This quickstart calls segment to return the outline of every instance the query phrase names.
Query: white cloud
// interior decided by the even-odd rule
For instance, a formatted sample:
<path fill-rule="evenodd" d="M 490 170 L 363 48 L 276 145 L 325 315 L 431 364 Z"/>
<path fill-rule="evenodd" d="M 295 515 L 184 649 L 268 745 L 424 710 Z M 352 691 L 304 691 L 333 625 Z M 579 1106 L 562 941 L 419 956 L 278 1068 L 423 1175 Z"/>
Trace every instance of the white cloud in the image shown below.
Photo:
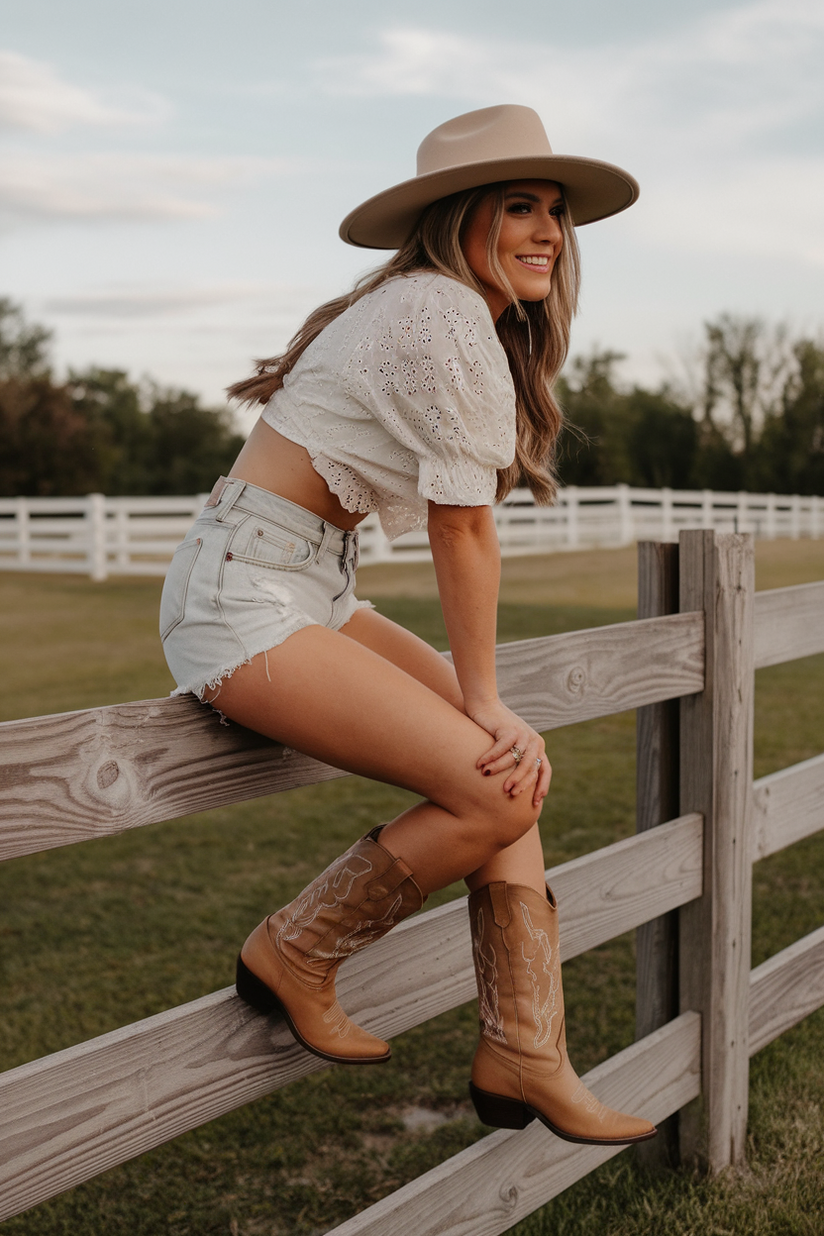
<path fill-rule="evenodd" d="M 26 131 L 44 134 L 60 133 L 76 125 L 108 126 L 139 123 L 159 119 L 169 110 L 163 100 L 146 92 L 140 92 L 129 107 L 107 102 L 96 93 L 63 80 L 49 64 L 6 50 L 0 50 L 0 131 Z"/>
<path fill-rule="evenodd" d="M 8 223 L 66 220 L 88 221 L 117 220 L 197 219 L 212 216 L 220 209 L 214 197 L 223 191 L 276 175 L 292 174 L 299 166 L 283 160 L 248 157 L 202 157 L 148 154 L 92 153 L 52 156 L 8 151 L 0 155 L 0 216 Z"/>
<path fill-rule="evenodd" d="M 173 289 L 152 287 L 107 289 L 54 298 L 45 301 L 43 307 L 46 312 L 60 316 L 125 319 L 148 318 L 184 315 L 217 306 L 224 306 L 260 293 L 254 286 L 234 284 L 204 288 Z"/>
<path fill-rule="evenodd" d="M 332 93 L 362 95 L 422 95 L 464 99 L 467 103 L 518 102 L 534 105 L 548 120 L 555 114 L 564 117 L 563 144 L 619 136 L 630 145 L 635 134 L 651 132 L 693 145 L 727 146 L 748 138 L 759 139 L 802 117 L 815 115 L 824 103 L 824 9 L 819 0 L 761 0 L 752 4 L 704 17 L 668 36 L 582 47 L 562 46 L 530 39 L 527 59 L 523 39 L 507 42 L 419 28 L 391 29 L 379 36 L 379 48 L 372 54 L 324 58 L 316 64 L 318 86 Z"/>
<path fill-rule="evenodd" d="M 268 317 L 293 312 L 296 302 L 310 304 L 318 289 L 256 281 L 203 285 L 167 286 L 152 284 L 122 284 L 48 299 L 41 305 L 45 312 L 60 316 L 126 319 L 143 318 L 152 319 L 158 316 L 187 316 L 216 308 L 225 309 L 231 306 L 242 306 L 245 312 L 250 308 L 264 311 Z"/>

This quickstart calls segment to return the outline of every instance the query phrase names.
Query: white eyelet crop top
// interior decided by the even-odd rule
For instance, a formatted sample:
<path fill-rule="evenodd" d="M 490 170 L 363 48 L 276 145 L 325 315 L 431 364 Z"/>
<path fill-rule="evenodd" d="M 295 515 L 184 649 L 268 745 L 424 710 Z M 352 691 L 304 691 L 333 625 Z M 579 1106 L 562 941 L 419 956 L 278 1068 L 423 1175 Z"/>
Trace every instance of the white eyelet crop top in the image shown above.
<path fill-rule="evenodd" d="M 512 464 L 515 452 L 515 394 L 508 362 L 484 298 L 461 282 L 434 272 L 396 277 L 358 301 L 323 330 L 307 348 L 261 414 L 267 424 L 308 450 L 316 469 L 349 512 L 378 511 L 386 535 L 392 540 L 408 530 L 426 526 L 427 501 L 460 506 L 488 505 L 494 503 L 498 469 Z"/>

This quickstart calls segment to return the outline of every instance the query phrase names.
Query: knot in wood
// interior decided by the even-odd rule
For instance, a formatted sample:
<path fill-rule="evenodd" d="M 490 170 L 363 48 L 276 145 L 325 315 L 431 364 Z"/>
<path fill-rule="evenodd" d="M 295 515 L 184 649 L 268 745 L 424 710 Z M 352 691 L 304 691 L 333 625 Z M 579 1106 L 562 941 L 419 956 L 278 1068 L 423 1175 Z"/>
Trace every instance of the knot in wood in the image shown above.
<path fill-rule="evenodd" d="M 499 1195 L 508 1210 L 514 1210 L 517 1204 L 519 1196 L 519 1191 L 518 1187 L 514 1182 L 510 1181 L 502 1185 L 499 1190 Z"/>
<path fill-rule="evenodd" d="M 94 811 L 103 811 L 103 818 L 109 819 L 121 816 L 124 811 L 131 811 L 140 795 L 140 785 L 131 760 L 120 753 L 113 755 L 110 748 L 99 752 L 91 759 L 83 784 L 84 797 L 88 806 Z"/>
<path fill-rule="evenodd" d="M 572 694 L 580 694 L 583 690 L 586 684 L 587 677 L 585 669 L 581 666 L 574 666 L 569 672 L 567 679 L 567 689 Z"/>
<path fill-rule="evenodd" d="M 97 781 L 98 787 L 102 790 L 108 789 L 118 778 L 120 771 L 119 767 L 116 761 L 110 759 L 101 765 L 97 772 Z"/>

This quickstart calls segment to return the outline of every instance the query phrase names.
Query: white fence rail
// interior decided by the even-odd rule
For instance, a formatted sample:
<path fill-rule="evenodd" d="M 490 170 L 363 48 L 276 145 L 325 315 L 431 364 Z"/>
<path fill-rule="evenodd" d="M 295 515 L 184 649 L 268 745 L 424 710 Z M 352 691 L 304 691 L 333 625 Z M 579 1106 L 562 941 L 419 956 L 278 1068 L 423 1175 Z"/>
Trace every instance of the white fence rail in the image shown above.
<path fill-rule="evenodd" d="M 555 508 L 535 507 L 528 489 L 516 490 L 494 510 L 503 552 L 506 556 L 627 545 L 637 540 L 676 541 L 682 529 L 750 532 L 760 539 L 824 537 L 824 498 L 811 496 L 641 489 L 620 485 L 612 487 L 582 488 L 571 486 L 561 491 Z M 186 497 L 109 497 L 93 494 L 76 498 L 0 498 L 0 570 L 74 572 L 104 580 L 109 574 L 164 575 L 172 553 L 207 500 L 205 494 Z M 406 534 L 391 544 L 384 535 L 374 514 L 361 524 L 361 562 L 428 561 L 429 549 L 425 531 Z"/>

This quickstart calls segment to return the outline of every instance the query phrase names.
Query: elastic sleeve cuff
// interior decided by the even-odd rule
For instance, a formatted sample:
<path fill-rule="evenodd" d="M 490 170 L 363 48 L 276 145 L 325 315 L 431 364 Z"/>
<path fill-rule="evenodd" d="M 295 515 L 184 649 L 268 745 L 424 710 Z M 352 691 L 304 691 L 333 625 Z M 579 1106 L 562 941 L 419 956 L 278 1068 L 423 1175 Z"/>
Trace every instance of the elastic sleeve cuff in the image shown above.
<path fill-rule="evenodd" d="M 418 493 L 423 497 L 438 504 L 461 506 L 481 506 L 494 504 L 497 488 L 497 469 L 493 466 L 480 464 L 466 459 L 446 460 L 434 458 L 420 459 Z"/>

